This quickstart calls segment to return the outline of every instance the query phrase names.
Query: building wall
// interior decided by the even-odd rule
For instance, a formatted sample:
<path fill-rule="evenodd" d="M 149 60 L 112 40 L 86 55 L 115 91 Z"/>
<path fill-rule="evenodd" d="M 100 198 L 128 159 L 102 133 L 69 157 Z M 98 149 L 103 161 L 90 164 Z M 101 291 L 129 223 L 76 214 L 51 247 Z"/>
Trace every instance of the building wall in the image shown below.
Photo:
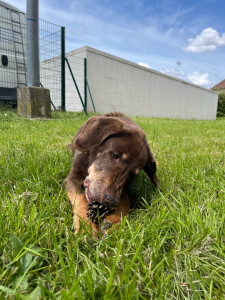
<path fill-rule="evenodd" d="M 218 94 L 212 91 L 152 70 L 108 54 L 89 47 L 84 47 L 87 59 L 87 77 L 97 112 L 104 113 L 111 111 L 119 111 L 131 116 L 158 117 L 184 119 L 191 119 L 212 120 L 216 118 L 217 105 L 218 101 Z M 90 99 L 88 96 L 88 111 L 93 111 Z"/>
<path fill-rule="evenodd" d="M 58 56 L 54 57 L 54 58 L 46 60 L 40 62 L 40 81 L 43 87 L 50 90 L 50 94 L 51 100 L 56 108 L 57 109 L 61 109 L 61 58 Z"/>
<path fill-rule="evenodd" d="M 26 22 L 25 13 L 7 3 L 0 1 L 0 88 L 15 88 L 26 85 L 26 63 L 25 59 L 26 55 Z M 7 59 L 7 64 L 3 65 L 1 58 L 4 55 Z"/>
<path fill-rule="evenodd" d="M 67 52 L 66 56 L 68 60 L 74 76 L 82 98 L 84 102 L 84 58 L 86 58 L 86 48 L 82 48 L 68 53 Z M 66 66 L 66 110 L 69 111 L 82 111 L 83 107 L 76 89 L 69 70 L 67 64 Z"/>
<path fill-rule="evenodd" d="M 44 87 L 49 89 L 50 91 L 51 100 L 57 109 L 61 109 L 61 57 L 58 56 L 51 59 L 45 60 L 40 63 L 41 69 L 40 67 L 41 73 L 40 71 L 41 82 Z M 86 52 L 84 48 L 66 53 L 66 57 L 68 60 L 74 76 L 82 98 L 84 101 L 84 59 L 86 56 Z M 66 111 L 82 111 L 83 107 L 82 105 L 67 64 L 65 66 L 65 85 Z"/>

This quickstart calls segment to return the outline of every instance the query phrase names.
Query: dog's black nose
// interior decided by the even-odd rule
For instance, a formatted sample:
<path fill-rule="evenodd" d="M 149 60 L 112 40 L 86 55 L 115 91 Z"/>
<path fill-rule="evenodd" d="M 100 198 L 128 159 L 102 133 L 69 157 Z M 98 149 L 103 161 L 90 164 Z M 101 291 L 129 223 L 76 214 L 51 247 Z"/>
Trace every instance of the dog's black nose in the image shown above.
<path fill-rule="evenodd" d="M 119 204 L 119 200 L 108 193 L 105 193 L 103 201 L 106 206 L 115 207 L 113 206 L 118 206 Z"/>

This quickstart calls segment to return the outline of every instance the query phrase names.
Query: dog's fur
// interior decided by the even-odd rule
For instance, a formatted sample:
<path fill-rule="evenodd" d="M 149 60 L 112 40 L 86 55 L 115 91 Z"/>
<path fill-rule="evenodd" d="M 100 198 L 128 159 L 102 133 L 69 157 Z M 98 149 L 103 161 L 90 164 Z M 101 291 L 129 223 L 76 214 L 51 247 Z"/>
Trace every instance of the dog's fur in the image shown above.
<path fill-rule="evenodd" d="M 114 212 L 105 218 L 105 222 L 110 222 L 117 227 L 121 221 L 121 216 L 127 215 L 130 207 L 128 196 L 123 192 L 124 184 L 138 174 L 143 168 L 153 183 L 160 188 L 158 180 L 156 176 L 156 162 L 150 149 L 143 130 L 134 122 L 120 113 L 109 113 L 109 114 L 91 117 L 79 130 L 75 136 L 71 145 L 74 156 L 72 167 L 69 174 L 65 180 L 66 187 L 69 198 L 73 207 L 75 233 L 79 232 L 80 218 L 86 222 L 90 223 L 86 215 L 87 211 L 87 204 L 97 201 L 111 208 L 115 208 Z M 91 223 L 95 235 L 99 231 L 98 225 Z"/>

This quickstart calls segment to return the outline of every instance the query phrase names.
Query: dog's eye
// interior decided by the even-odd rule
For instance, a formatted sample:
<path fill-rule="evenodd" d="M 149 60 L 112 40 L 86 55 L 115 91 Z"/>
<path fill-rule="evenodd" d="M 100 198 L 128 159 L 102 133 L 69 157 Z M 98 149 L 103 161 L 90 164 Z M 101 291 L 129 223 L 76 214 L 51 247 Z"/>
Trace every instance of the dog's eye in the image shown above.
<path fill-rule="evenodd" d="M 119 160 L 120 156 L 118 153 L 114 152 L 112 152 L 112 154 L 113 158 L 117 160 L 118 158 Z"/>

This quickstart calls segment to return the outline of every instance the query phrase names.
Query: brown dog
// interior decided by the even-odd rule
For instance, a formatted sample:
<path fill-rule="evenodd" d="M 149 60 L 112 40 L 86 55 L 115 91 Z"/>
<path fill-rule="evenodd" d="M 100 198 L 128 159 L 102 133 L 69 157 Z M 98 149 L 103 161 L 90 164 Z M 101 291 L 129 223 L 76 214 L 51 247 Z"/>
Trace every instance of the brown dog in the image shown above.
<path fill-rule="evenodd" d="M 97 201 L 108 207 L 116 209 L 109 216 L 105 217 L 105 223 L 110 222 L 117 227 L 121 221 L 121 216 L 127 215 L 130 207 L 128 196 L 123 191 L 124 184 L 138 174 L 143 168 L 154 184 L 160 188 L 156 174 L 156 162 L 149 147 L 143 130 L 134 122 L 120 113 L 110 113 L 105 115 L 91 117 L 79 130 L 75 136 L 71 144 L 74 157 L 72 167 L 69 174 L 65 180 L 67 192 L 73 208 L 75 234 L 79 231 L 80 220 L 82 219 L 89 224 L 91 223 L 95 236 L 99 229 L 97 224 L 90 222 L 87 216 L 88 203 L 92 203 Z"/>

